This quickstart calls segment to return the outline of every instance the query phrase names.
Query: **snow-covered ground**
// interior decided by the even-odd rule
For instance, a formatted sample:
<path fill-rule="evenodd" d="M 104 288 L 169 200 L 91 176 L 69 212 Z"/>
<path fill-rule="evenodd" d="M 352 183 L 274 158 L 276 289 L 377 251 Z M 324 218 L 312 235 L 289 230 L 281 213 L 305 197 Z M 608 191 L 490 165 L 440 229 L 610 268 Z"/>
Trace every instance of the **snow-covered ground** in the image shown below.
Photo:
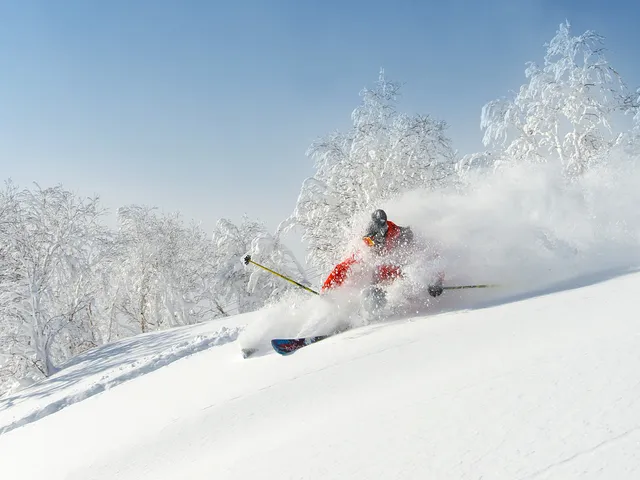
<path fill-rule="evenodd" d="M 34 421 L 124 382 L 153 371 L 181 358 L 202 350 L 236 340 L 241 330 L 237 321 L 243 317 L 239 316 L 229 320 L 222 321 L 142 335 L 103 346 L 90 351 L 74 359 L 62 368 L 60 372 L 46 380 L 10 396 L 0 399 L 0 434 Z"/>
<path fill-rule="evenodd" d="M 236 337 L 241 326 L 257 320 L 263 312 L 178 330 L 142 336 L 94 351 L 43 383 L 24 390 L 0 405 L 0 425 L 7 431 L 0 435 L 0 479 L 279 479 L 591 479 L 640 479 L 640 326 L 636 296 L 640 288 L 640 274 L 634 273 L 540 295 L 527 295 L 491 305 L 418 318 L 404 319 L 358 328 L 306 348 L 287 358 L 272 353 L 243 360 Z"/>

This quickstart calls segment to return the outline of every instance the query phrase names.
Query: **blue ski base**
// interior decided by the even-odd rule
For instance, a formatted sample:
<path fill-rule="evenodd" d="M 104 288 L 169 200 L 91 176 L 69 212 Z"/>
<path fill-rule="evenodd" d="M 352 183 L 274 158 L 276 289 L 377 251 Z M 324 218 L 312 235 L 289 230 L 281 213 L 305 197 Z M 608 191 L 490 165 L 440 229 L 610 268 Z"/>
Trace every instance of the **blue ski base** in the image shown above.
<path fill-rule="evenodd" d="M 300 338 L 278 339 L 271 340 L 271 344 L 275 351 L 281 355 L 289 355 L 304 347 L 312 344 L 327 338 L 332 335 L 319 335 L 321 336 L 304 337 Z"/>

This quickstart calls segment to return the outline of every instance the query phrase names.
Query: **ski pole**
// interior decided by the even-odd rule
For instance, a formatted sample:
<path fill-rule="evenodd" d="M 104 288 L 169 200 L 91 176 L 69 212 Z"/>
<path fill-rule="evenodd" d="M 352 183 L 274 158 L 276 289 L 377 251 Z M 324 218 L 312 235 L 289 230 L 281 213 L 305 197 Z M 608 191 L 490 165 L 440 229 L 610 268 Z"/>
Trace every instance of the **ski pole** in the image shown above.
<path fill-rule="evenodd" d="M 450 286 L 443 286 L 443 290 L 452 290 L 465 289 L 486 288 L 495 288 L 500 286 L 496 284 L 480 284 L 478 285 L 472 285 Z"/>
<path fill-rule="evenodd" d="M 309 292 L 314 294 L 319 295 L 319 293 L 312 289 L 306 286 L 299 283 L 294 280 L 264 266 L 252 260 L 250 255 L 248 254 L 243 258 L 243 262 L 246 266 L 250 263 L 267 271 L 285 280 L 290 282 L 303 289 Z"/>

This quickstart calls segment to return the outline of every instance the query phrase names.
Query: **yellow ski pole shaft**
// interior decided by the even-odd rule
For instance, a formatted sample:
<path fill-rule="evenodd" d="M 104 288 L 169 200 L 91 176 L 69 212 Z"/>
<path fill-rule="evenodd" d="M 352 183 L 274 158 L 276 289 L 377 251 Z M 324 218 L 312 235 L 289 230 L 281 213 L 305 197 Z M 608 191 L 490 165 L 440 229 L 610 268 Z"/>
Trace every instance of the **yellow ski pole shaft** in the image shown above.
<path fill-rule="evenodd" d="M 300 283 L 273 270 L 252 260 L 250 255 L 246 255 L 243 259 L 244 264 L 247 265 L 250 263 L 267 271 L 285 280 L 290 282 L 303 289 L 309 292 L 314 294 L 319 295 L 319 293 L 312 289 L 304 285 L 300 284 Z"/>
<path fill-rule="evenodd" d="M 495 288 L 500 286 L 501 285 L 493 284 L 481 284 L 477 285 L 472 285 L 450 286 L 443 286 L 443 290 L 451 290 L 466 289 L 487 288 Z"/>

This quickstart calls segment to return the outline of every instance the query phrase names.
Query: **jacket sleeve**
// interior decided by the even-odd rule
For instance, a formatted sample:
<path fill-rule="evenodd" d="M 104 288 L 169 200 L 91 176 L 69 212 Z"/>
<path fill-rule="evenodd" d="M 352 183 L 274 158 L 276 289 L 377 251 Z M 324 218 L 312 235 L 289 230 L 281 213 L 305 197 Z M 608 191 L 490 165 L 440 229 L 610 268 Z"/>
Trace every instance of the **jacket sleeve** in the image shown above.
<path fill-rule="evenodd" d="M 347 278 L 352 265 L 356 263 L 356 260 L 354 256 L 352 256 L 335 266 L 325 281 L 322 287 L 322 292 L 336 287 L 342 285 Z"/>

